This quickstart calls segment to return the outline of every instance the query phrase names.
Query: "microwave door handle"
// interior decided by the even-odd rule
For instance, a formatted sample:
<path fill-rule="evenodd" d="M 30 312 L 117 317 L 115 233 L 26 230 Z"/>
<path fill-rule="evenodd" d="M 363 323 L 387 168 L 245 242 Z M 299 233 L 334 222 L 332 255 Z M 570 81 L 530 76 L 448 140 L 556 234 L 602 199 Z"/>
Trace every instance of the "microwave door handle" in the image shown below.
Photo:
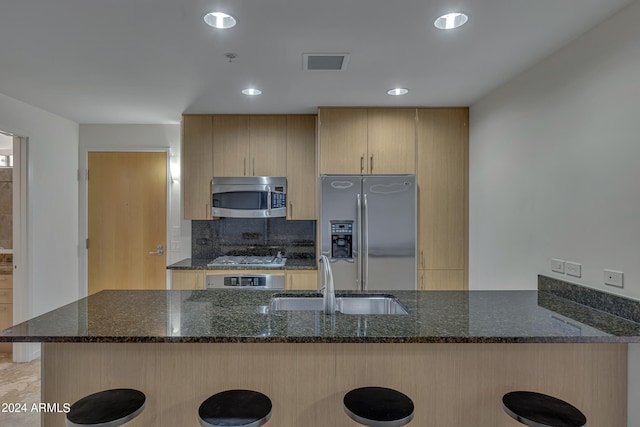
<path fill-rule="evenodd" d="M 267 204 L 268 216 L 271 216 L 271 205 L 272 207 L 271 200 L 271 196 L 272 192 L 271 191 L 271 187 L 268 187 Z"/>

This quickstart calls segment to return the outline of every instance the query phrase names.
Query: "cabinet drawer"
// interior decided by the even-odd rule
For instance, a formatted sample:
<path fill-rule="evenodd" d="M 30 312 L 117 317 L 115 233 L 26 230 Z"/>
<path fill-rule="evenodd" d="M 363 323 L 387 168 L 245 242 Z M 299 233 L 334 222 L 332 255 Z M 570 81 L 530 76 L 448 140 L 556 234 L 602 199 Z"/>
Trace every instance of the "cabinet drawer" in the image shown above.
<path fill-rule="evenodd" d="M 0 304 L 5 304 L 3 303 L 12 304 L 13 302 L 13 293 L 12 289 L 0 289 Z"/>
<path fill-rule="evenodd" d="M 13 315 L 12 304 L 0 304 L 0 330 L 5 329 L 13 325 Z"/>
<path fill-rule="evenodd" d="M 12 288 L 13 286 L 13 275 L 11 274 L 0 274 L 0 289 L 8 288 Z"/>

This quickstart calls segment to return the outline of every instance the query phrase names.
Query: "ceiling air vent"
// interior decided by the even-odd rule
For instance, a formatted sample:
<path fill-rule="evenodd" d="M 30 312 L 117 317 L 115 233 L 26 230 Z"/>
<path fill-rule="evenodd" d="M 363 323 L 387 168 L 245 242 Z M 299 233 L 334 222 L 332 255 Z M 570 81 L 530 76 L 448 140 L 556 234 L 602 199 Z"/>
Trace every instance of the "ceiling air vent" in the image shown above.
<path fill-rule="evenodd" d="M 346 53 L 311 53 L 307 54 L 303 54 L 303 71 L 326 70 L 344 70 L 349 60 L 350 54 Z"/>

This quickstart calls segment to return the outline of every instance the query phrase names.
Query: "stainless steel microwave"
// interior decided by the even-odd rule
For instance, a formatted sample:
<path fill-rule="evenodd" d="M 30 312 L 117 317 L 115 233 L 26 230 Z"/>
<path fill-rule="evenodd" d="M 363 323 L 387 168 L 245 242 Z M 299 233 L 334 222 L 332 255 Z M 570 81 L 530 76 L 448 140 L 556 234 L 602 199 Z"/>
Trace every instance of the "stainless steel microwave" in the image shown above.
<path fill-rule="evenodd" d="M 217 217 L 253 218 L 286 217 L 286 177 L 256 176 L 252 177 L 212 177 L 212 216 Z"/>

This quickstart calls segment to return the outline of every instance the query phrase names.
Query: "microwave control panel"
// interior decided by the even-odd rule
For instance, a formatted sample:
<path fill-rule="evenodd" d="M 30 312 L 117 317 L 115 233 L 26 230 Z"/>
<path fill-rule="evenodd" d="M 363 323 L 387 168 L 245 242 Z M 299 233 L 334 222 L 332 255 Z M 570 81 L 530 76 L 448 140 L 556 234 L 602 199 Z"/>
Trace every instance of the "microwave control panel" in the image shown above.
<path fill-rule="evenodd" d="M 286 193 L 280 192 L 272 192 L 271 195 L 272 200 L 271 201 L 271 208 L 273 209 L 282 208 L 286 208 Z"/>

